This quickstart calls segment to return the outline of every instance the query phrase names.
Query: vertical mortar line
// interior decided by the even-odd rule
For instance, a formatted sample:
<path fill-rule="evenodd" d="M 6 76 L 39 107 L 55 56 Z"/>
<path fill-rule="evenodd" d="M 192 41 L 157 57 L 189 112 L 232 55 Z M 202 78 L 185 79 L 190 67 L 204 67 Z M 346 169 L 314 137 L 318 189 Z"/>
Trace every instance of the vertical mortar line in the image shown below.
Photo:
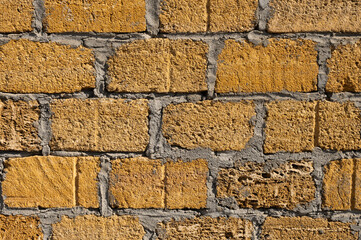
<path fill-rule="evenodd" d="M 207 189 L 207 205 L 206 207 L 212 211 L 210 212 L 217 212 L 217 200 L 216 202 L 217 196 L 217 178 L 219 171 L 218 159 L 214 157 L 213 157 L 207 161 L 208 165 L 208 174 L 206 183 Z"/>
<path fill-rule="evenodd" d="M 207 41 L 207 43 L 209 47 L 209 51 L 207 55 L 207 84 L 208 88 L 207 97 L 209 99 L 213 99 L 215 95 L 215 88 L 217 77 L 217 63 L 219 54 L 220 54 L 223 49 L 224 45 L 224 41 L 222 40 L 209 40 L 211 41 Z"/>
<path fill-rule="evenodd" d="M 32 26 L 34 28 L 34 32 L 41 35 L 42 34 L 44 29 L 43 22 L 43 21 L 45 17 L 45 5 L 44 0 L 34 0 L 33 3 L 34 9 L 34 13 L 33 17 Z"/>
<path fill-rule="evenodd" d="M 78 159 L 74 158 L 73 163 L 73 205 L 76 206 L 78 205 L 78 196 L 77 191 L 78 185 L 77 187 L 78 182 L 77 169 L 78 166 L 77 165 Z"/>
<path fill-rule="evenodd" d="M 106 88 L 105 90 L 106 85 L 107 73 L 107 63 L 109 55 L 108 52 L 104 52 L 93 50 L 95 59 L 94 64 L 96 75 L 96 80 L 95 78 L 96 84 L 96 86 L 94 90 L 94 94 L 98 97 L 104 97 L 106 93 Z"/>
<path fill-rule="evenodd" d="M 50 104 L 51 98 L 47 97 L 43 97 L 45 98 L 39 98 L 38 101 L 40 110 L 40 114 L 38 131 L 39 137 L 41 141 L 42 151 L 42 156 L 46 156 L 50 155 L 51 150 L 49 144 L 50 141 L 52 136 L 51 121 L 51 109 Z"/>
<path fill-rule="evenodd" d="M 111 163 L 110 161 L 107 157 L 103 156 L 100 159 L 100 164 L 101 168 L 99 173 L 98 176 L 99 198 L 99 204 L 101 215 L 106 217 L 112 215 L 112 211 L 110 207 L 110 203 L 108 194 L 109 184 L 109 174 L 111 170 Z"/>
<path fill-rule="evenodd" d="M 254 137 L 259 136 L 260 140 L 255 143 L 262 156 L 264 155 L 264 146 L 266 138 L 266 134 L 265 132 L 266 126 L 267 110 L 266 101 L 262 101 L 258 102 L 255 102 L 256 120 L 256 122 L 254 128 Z"/>
<path fill-rule="evenodd" d="M 163 179 L 164 193 L 163 198 L 164 208 L 167 208 L 167 196 L 166 198 L 167 192 L 167 162 L 163 165 L 164 169 L 164 171 L 163 175 L 164 173 Z"/>
<path fill-rule="evenodd" d="M 4 179 L 5 175 L 4 177 L 4 167 L 5 169 L 4 163 L 5 159 L 4 158 L 0 158 L 0 171 L 1 175 L 0 180 L 0 212 L 2 213 L 4 209 L 4 201 L 3 194 L 2 183 Z"/>
<path fill-rule="evenodd" d="M 316 102 L 315 111 L 315 122 L 314 139 L 314 146 L 317 147 L 319 146 L 319 139 L 320 123 L 319 125 L 320 119 L 320 115 L 319 111 L 320 105 L 319 107 L 320 102 L 318 101 Z"/>
<path fill-rule="evenodd" d="M 355 200 L 356 192 L 356 180 L 357 168 L 356 170 L 357 166 L 356 159 L 353 159 L 353 169 L 352 178 L 352 182 L 351 187 L 352 185 L 351 194 L 351 210 L 354 210 L 356 206 L 355 207 L 356 203 L 356 198 Z"/>
<path fill-rule="evenodd" d="M 327 65 L 327 61 L 331 56 L 331 44 L 329 39 L 327 42 L 317 44 L 316 48 L 317 52 L 317 63 L 319 67 L 318 71 L 317 80 L 317 89 L 319 93 L 324 94 L 325 94 L 326 90 L 326 86 L 328 78 L 328 74 L 329 70 Z"/>
<path fill-rule="evenodd" d="M 159 22 L 160 4 L 160 0 L 146 0 L 146 17 L 145 15 L 146 21 L 146 31 L 153 36 L 155 36 L 158 34 L 159 30 Z"/>
<path fill-rule="evenodd" d="M 259 0 L 259 3 L 257 12 L 257 24 L 258 30 L 263 31 L 265 31 L 267 27 L 267 23 L 270 13 L 269 0 Z"/>
<path fill-rule="evenodd" d="M 206 7 L 206 13 L 207 19 L 206 32 L 209 32 L 210 30 L 210 20 L 211 4 L 211 0 L 207 0 Z"/>
<path fill-rule="evenodd" d="M 159 133 L 160 135 L 161 127 L 161 121 L 162 119 L 161 114 L 162 108 L 162 104 L 160 100 L 154 99 L 149 101 L 149 117 L 148 115 L 149 126 L 148 132 L 149 136 L 149 143 L 146 152 L 146 156 L 150 157 L 152 158 L 154 154 L 158 153 L 156 148 L 160 138 Z"/>

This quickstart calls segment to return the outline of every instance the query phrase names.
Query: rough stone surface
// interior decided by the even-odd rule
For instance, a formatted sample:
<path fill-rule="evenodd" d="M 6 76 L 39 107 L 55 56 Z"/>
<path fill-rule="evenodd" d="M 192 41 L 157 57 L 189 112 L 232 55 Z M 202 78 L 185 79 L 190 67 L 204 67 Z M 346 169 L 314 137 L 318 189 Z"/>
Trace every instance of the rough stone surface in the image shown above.
<path fill-rule="evenodd" d="M 15 158 L 11 158 L 5 161 L 5 179 L 2 184 L 3 194 L 5 197 L 4 203 L 9 207 L 16 208 L 32 208 L 37 207 L 52 208 L 82 206 L 96 208 L 98 207 L 97 186 L 97 182 L 95 178 L 100 169 L 99 166 L 99 159 L 92 157 L 76 157 L 34 156 L 36 157 Z M 78 170 L 77 163 L 81 166 Z"/>
<path fill-rule="evenodd" d="M 8 32 L 6 33 L 15 32 L 25 32 L 32 31 L 32 20 L 34 9 L 33 4 L 33 0 L 0 0 L 0 9 L 1 13 L 0 18 L 0 32 Z"/>
<path fill-rule="evenodd" d="M 79 47 L 75 49 L 52 42 L 46 43 L 35 42 L 27 40 L 13 40 L 6 44 L 0 47 L 0 92 L 21 93 L 58 93 L 65 92 L 67 93 L 76 92 L 86 88 L 95 88 L 95 80 L 94 57 L 91 50 L 83 47 Z"/>
<path fill-rule="evenodd" d="M 51 109 L 53 113 L 52 120 L 52 139 L 49 146 L 54 150 L 96 151 L 129 152 L 142 152 L 146 149 L 149 140 L 148 129 L 148 101 L 143 99 L 138 100 L 108 99 L 66 99 L 62 100 L 55 100 L 51 105 Z"/>
<path fill-rule="evenodd" d="M 268 46 L 258 45 L 245 41 L 241 43 L 234 40 L 226 40 L 224 48 L 218 58 L 218 63 L 217 78 L 215 90 L 219 93 L 238 92 L 278 92 L 285 90 L 293 92 L 309 92 L 317 90 L 317 77 L 318 73 L 317 52 L 315 49 L 316 43 L 310 40 L 271 39 L 270 38 Z"/>
<path fill-rule="evenodd" d="M 290 32 L 361 32 L 361 2 L 352 0 L 340 0 L 336 1 L 320 0 L 312 1 L 312 5 L 309 1 L 289 0 L 270 0 L 271 12 L 271 17 L 268 23 L 268 31 L 273 33 Z"/>
<path fill-rule="evenodd" d="M 45 24 L 48 32 L 131 32 L 141 32 L 146 30 L 145 10 L 145 0 L 134 0 L 130 1 L 126 0 L 94 0 L 90 1 L 76 0 L 67 1 L 57 0 L 45 0 L 46 15 Z"/>
<path fill-rule="evenodd" d="M 265 130 L 266 138 L 264 146 L 264 153 L 273 153 L 281 151 L 293 152 L 312 151 L 315 145 L 314 138 L 316 123 L 316 113 L 315 111 L 317 102 L 294 101 L 290 100 L 291 101 L 277 101 L 267 104 L 267 110 L 268 110 Z"/>
<path fill-rule="evenodd" d="M 327 65 L 329 69 L 328 79 L 326 86 L 326 91 L 331 92 L 341 92 L 345 91 L 350 92 L 361 92 L 361 41 L 354 44 L 349 44 L 344 46 L 340 45 L 332 51 L 332 57 L 327 60 Z M 360 12 L 361 15 L 361 9 Z"/>
<path fill-rule="evenodd" d="M 42 239 L 43 234 L 39 226 L 40 222 L 38 217 L 33 217 L 23 216 L 19 215 L 11 216 L 0 215 L 0 235 L 1 239 L 7 240 L 16 239 Z"/>
<path fill-rule="evenodd" d="M 215 151 L 242 150 L 253 135 L 253 127 L 250 121 L 253 116 L 255 116 L 255 112 L 253 103 L 248 101 L 238 102 L 203 101 L 196 103 L 185 103 L 174 105 L 168 105 L 163 112 L 163 123 L 162 130 L 165 137 L 171 145 L 178 146 L 189 149 L 193 149 L 199 147 L 206 148 L 210 148 Z"/>
<path fill-rule="evenodd" d="M 361 138 L 360 134 L 361 130 L 361 119 L 360 110 L 356 107 L 354 103 L 350 102 L 343 103 L 331 102 L 319 102 L 319 129 L 318 144 L 321 148 L 325 149 L 340 150 L 356 150 L 361 149 Z"/>
<path fill-rule="evenodd" d="M 159 224 L 158 231 L 157 229 L 159 240 L 171 239 L 178 240 L 188 239 L 192 240 L 205 239 L 215 239 L 219 240 L 234 239 L 243 239 L 248 240 L 252 239 L 253 231 L 253 226 L 250 221 L 232 217 L 227 218 L 223 217 L 214 218 L 208 217 L 200 217 L 202 218 L 186 219 L 179 221 L 172 220 L 168 222 Z"/>
<path fill-rule="evenodd" d="M 166 205 L 167 209 L 174 209 L 191 208 L 196 209 L 205 208 L 207 204 L 207 188 L 206 184 L 208 172 L 208 165 L 206 160 L 200 159 L 189 162 L 184 162 L 180 161 L 176 162 L 169 161 L 166 165 L 165 177 Z"/>
<path fill-rule="evenodd" d="M 15 151 L 23 151 L 32 152 L 41 150 L 40 144 L 40 140 L 37 128 L 40 115 L 38 103 L 35 101 L 31 101 L 27 102 L 23 101 L 17 101 L 8 100 L 4 101 L 0 101 L 0 150 Z"/>
<path fill-rule="evenodd" d="M 138 239 L 139 240 L 143 239 L 145 232 L 143 226 L 139 223 L 139 219 L 137 217 L 129 216 L 121 216 L 101 217 L 90 215 L 83 216 L 78 216 L 74 218 L 70 218 L 66 216 L 63 216 L 60 222 L 52 225 L 53 231 L 52 240 L 85 240 L 94 239 L 111 240 L 115 239 L 120 240 Z"/>
<path fill-rule="evenodd" d="M 151 39 L 147 40 L 140 40 L 125 44 L 118 48 L 115 55 L 108 60 L 110 80 L 111 80 L 107 88 L 110 91 L 123 92 L 193 92 L 207 91 L 206 74 L 208 45 L 202 41 L 182 40 L 156 39 Z"/>
<path fill-rule="evenodd" d="M 297 205 L 307 203 L 313 200 L 315 196 L 315 184 L 311 176 L 313 169 L 311 161 L 290 161 L 276 168 L 270 170 L 266 170 L 264 165 L 252 162 L 248 162 L 235 168 L 223 169 L 220 170 L 217 183 L 217 197 L 221 198 L 234 197 L 241 208 L 267 208 L 274 207 L 279 208 L 294 209 Z"/>
<path fill-rule="evenodd" d="M 276 239 L 313 239 L 317 240 L 326 239 L 358 239 L 358 233 L 351 230 L 350 223 L 337 222 L 329 221 L 326 219 L 319 218 L 301 217 L 279 217 L 281 218 L 268 217 L 265 222 L 262 228 L 261 239 L 267 240 Z"/>

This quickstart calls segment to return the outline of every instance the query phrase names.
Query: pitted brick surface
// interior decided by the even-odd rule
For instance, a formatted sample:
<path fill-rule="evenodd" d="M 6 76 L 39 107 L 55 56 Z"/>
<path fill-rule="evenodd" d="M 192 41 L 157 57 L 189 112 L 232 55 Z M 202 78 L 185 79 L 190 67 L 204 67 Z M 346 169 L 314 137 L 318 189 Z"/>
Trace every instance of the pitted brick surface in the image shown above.
<path fill-rule="evenodd" d="M 27 32 L 32 31 L 32 21 L 34 10 L 33 4 L 33 0 L 0 0 L 0 12 L 1 10 L 0 19 L 0 32 L 4 33 L 5 32 L 9 33 L 12 32 Z"/>
<path fill-rule="evenodd" d="M 24 216 L 20 215 L 10 216 L 0 215 L 0 235 L 1 239 L 7 240 L 18 239 L 34 239 L 34 240 L 43 238 L 43 234 L 40 228 L 40 221 L 38 217 L 34 216 Z"/>

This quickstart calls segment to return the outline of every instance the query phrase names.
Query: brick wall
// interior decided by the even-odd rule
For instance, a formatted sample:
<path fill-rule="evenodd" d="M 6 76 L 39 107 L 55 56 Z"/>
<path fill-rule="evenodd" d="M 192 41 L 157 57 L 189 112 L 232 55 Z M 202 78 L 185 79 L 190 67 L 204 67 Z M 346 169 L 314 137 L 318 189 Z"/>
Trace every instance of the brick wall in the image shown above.
<path fill-rule="evenodd" d="M 361 239 L 361 2 L 357 0 L 326 1 L 272 0 L 59 0 L 0 0 L 0 192 L 0 239 L 145 239 Z"/>

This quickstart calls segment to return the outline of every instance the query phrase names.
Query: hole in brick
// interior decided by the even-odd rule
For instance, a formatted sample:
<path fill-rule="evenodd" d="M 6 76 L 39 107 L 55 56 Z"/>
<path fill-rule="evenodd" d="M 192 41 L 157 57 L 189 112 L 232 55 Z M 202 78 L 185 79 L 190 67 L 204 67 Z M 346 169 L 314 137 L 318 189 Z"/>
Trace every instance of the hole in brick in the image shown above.
<path fill-rule="evenodd" d="M 269 173 L 262 173 L 262 177 L 265 178 L 271 178 L 271 174 Z"/>
<path fill-rule="evenodd" d="M 226 238 L 233 238 L 233 233 L 231 232 L 226 232 L 225 235 Z"/>

